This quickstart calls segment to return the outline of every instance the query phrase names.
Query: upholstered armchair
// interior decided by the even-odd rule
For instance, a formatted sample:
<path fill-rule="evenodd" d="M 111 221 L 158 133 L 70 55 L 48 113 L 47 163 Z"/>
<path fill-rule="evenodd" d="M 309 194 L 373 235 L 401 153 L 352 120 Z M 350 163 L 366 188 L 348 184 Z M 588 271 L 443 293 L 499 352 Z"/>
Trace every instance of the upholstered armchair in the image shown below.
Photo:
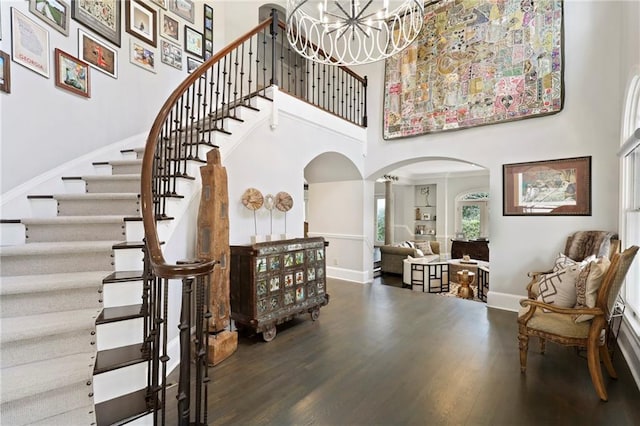
<path fill-rule="evenodd" d="M 605 402 L 608 398 L 603 379 L 600 362 L 602 361 L 609 375 L 613 378 L 617 378 L 606 343 L 608 321 L 610 320 L 614 305 L 627 272 L 638 250 L 638 246 L 632 246 L 621 253 L 613 252 L 609 265 L 596 292 L 594 306 L 563 307 L 558 304 L 545 302 L 543 297 L 545 283 L 539 284 L 540 295 L 535 299 L 530 298 L 519 301 L 522 307 L 518 315 L 519 341 L 521 372 L 525 374 L 529 338 L 533 336 L 540 339 L 540 349 L 544 354 L 544 342 L 548 340 L 563 345 L 585 348 L 587 353 L 588 368 L 595 389 L 599 397 Z M 591 271 L 585 273 L 586 267 L 575 266 L 578 270 L 575 279 L 587 279 Z M 594 261 L 586 263 L 592 268 L 600 270 L 603 263 L 609 263 L 605 257 L 603 262 Z M 556 281 L 548 284 L 555 287 L 554 290 L 561 290 L 560 277 L 556 276 Z M 572 273 L 570 268 L 562 270 L 565 276 Z M 547 276 L 541 276 L 543 282 Z M 571 284 L 577 286 L 577 282 Z"/>

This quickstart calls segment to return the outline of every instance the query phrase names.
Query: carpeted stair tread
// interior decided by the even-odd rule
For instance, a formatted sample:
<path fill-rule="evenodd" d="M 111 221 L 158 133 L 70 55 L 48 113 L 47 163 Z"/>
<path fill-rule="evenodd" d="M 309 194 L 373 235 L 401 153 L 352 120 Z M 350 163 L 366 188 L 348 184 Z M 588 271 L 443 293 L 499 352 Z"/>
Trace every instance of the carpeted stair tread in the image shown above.
<path fill-rule="evenodd" d="M 2 333 L 0 336 L 0 343 L 4 345 L 10 342 L 21 340 L 31 339 L 54 334 L 61 334 L 76 330 L 82 330 L 95 325 L 95 321 L 102 309 L 87 309 L 68 311 L 16 317 L 2 318 Z"/>
<path fill-rule="evenodd" d="M 88 272 L 80 272 L 53 274 L 47 274 L 16 276 L 1 277 L 0 295 L 7 295 L 56 291 L 95 287 L 101 285 L 104 279 L 113 274 L 113 271 L 92 271 Z"/>
<path fill-rule="evenodd" d="M 92 373 L 95 357 L 95 353 L 79 353 L 57 358 L 2 369 L 2 377 L 1 398 L 2 404 L 37 394 L 44 394 L 74 383 L 92 381 Z"/>
<path fill-rule="evenodd" d="M 33 426 L 61 426 L 84 425 L 90 425 L 95 424 L 95 409 L 93 405 L 86 405 L 86 406 L 75 409 L 50 417 L 48 417 L 38 421 L 30 423 L 29 424 Z"/>
<path fill-rule="evenodd" d="M 139 194 L 135 193 L 84 193 L 80 194 L 58 194 L 54 195 L 54 198 L 60 201 L 85 200 L 136 200 L 139 198 Z"/>
<path fill-rule="evenodd" d="M 51 242 L 33 243 L 11 246 L 4 246 L 0 247 L 0 256 L 42 255 L 54 253 L 61 254 L 68 254 L 92 252 L 99 252 L 112 250 L 113 246 L 121 241 L 110 240 L 108 241 L 85 241 L 63 242 Z"/>
<path fill-rule="evenodd" d="M 73 224 L 96 223 L 123 223 L 127 216 L 123 215 L 89 215 L 87 216 L 60 216 L 45 218 L 29 218 L 21 220 L 21 223 L 28 225 L 56 225 Z"/>
<path fill-rule="evenodd" d="M 141 180 L 141 174 L 118 174 L 116 175 L 90 175 L 82 176 L 82 179 L 86 181 L 90 181 L 111 180 L 115 181 L 124 180 Z"/>

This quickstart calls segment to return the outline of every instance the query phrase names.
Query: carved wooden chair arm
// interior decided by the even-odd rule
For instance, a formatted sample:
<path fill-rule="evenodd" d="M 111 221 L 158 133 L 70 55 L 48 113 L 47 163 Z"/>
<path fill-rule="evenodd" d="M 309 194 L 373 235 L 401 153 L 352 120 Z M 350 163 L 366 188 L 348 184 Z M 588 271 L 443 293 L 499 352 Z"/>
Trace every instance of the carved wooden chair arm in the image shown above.
<path fill-rule="evenodd" d="M 553 272 L 553 270 L 549 270 L 545 271 L 533 271 L 527 272 L 527 276 L 531 278 L 537 278 L 541 275 L 547 274 Z"/>
<path fill-rule="evenodd" d="M 526 287 L 527 291 L 527 297 L 530 299 L 536 299 L 538 295 L 534 290 L 533 287 L 538 281 L 541 275 L 543 275 L 552 272 L 552 270 L 546 271 L 531 271 L 526 274 L 531 278 Z"/>

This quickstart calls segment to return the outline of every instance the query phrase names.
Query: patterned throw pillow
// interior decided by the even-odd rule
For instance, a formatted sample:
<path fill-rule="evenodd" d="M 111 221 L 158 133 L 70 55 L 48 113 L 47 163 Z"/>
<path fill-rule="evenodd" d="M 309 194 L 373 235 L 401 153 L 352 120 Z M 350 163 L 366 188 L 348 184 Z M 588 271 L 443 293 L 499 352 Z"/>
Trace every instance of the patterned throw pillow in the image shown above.
<path fill-rule="evenodd" d="M 585 297 L 584 304 L 580 307 L 595 307 L 597 295 L 599 289 L 602 283 L 604 277 L 610 265 L 610 260 L 606 257 L 601 257 L 594 261 L 590 262 L 590 271 L 586 280 L 585 293 Z M 593 318 L 593 315 L 580 315 L 575 318 L 575 322 L 581 322 L 589 320 Z"/>
<path fill-rule="evenodd" d="M 553 270 L 554 272 L 567 267 L 575 265 L 579 265 L 582 268 L 589 264 L 589 263 L 597 258 L 593 255 L 586 258 L 582 261 L 578 262 L 570 258 L 563 253 L 559 253 L 555 260 Z"/>
<path fill-rule="evenodd" d="M 575 265 L 550 273 L 542 275 L 539 281 L 539 287 L 540 293 L 537 300 L 560 307 L 574 307 L 576 303 L 576 282 L 579 272 L 579 266 Z"/>
<path fill-rule="evenodd" d="M 419 243 L 415 243 L 416 248 L 421 250 L 422 251 L 424 255 L 432 255 L 434 254 L 432 250 L 431 246 L 429 242 L 421 242 Z"/>

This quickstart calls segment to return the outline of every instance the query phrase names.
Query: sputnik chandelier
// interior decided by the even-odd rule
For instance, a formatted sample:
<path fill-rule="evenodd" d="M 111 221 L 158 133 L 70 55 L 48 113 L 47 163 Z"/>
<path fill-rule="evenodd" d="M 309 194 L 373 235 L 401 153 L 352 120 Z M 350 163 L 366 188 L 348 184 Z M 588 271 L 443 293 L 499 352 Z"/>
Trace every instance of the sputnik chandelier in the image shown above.
<path fill-rule="evenodd" d="M 370 63 L 389 57 L 403 50 L 416 38 L 423 24 L 424 12 L 423 0 L 287 0 L 286 23 L 288 40 L 293 48 L 303 56 L 315 62 L 333 65 L 354 65 Z"/>

